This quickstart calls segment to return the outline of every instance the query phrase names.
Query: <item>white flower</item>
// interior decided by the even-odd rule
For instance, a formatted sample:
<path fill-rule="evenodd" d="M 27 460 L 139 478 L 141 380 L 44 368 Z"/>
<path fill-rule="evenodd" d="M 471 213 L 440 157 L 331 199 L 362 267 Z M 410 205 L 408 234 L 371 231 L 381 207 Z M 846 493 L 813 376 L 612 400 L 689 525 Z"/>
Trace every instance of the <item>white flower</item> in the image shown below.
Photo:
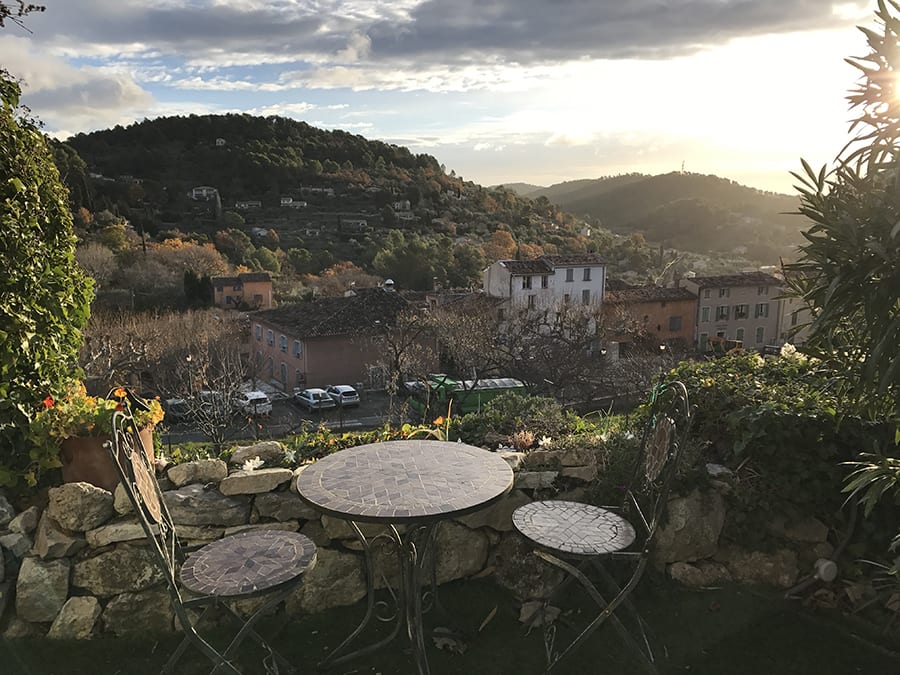
<path fill-rule="evenodd" d="M 552 444 L 552 438 L 548 436 L 544 436 L 538 440 L 538 444 L 540 447 L 549 446 Z"/>
<path fill-rule="evenodd" d="M 242 468 L 244 471 L 251 472 L 261 467 L 265 462 L 257 456 L 247 460 L 243 463 Z"/>

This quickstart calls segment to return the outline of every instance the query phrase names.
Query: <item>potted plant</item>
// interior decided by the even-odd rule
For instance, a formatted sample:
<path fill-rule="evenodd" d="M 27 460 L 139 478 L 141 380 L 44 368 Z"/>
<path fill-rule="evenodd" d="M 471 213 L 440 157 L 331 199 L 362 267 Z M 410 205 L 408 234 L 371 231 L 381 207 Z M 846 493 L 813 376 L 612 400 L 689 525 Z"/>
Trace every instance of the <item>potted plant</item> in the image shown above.
<path fill-rule="evenodd" d="M 65 396 L 57 399 L 48 396 L 43 403 L 43 408 L 34 418 L 30 425 L 33 444 L 33 456 L 42 467 L 61 467 L 63 482 L 84 481 L 113 492 L 118 482 L 118 475 L 103 443 L 109 440 L 113 414 L 117 409 L 121 410 L 126 394 L 124 389 L 117 389 L 107 398 L 88 395 L 83 382 L 70 387 Z M 145 447 L 153 458 L 152 430 L 163 418 L 164 414 L 158 399 L 148 399 L 148 410 L 132 410 Z"/>

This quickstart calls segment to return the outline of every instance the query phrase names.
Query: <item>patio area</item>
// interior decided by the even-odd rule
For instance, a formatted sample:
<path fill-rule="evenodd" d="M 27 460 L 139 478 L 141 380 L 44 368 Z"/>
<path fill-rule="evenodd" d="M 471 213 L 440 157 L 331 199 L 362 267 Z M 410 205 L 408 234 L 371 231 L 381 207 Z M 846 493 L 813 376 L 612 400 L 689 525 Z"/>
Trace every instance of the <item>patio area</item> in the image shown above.
<path fill-rule="evenodd" d="M 655 635 L 660 673 L 788 674 L 821 672 L 833 675 L 857 673 L 900 672 L 900 655 L 886 637 L 853 620 L 833 613 L 808 611 L 774 593 L 753 588 L 733 586 L 703 591 L 690 591 L 648 574 L 635 600 Z M 442 586 L 441 597 L 455 618 L 474 631 L 493 613 L 493 617 L 468 642 L 463 654 L 440 650 L 429 644 L 429 658 L 433 675 L 469 675 L 480 672 L 495 675 L 537 675 L 543 671 L 543 646 L 538 629 L 526 636 L 526 628 L 517 620 L 518 606 L 514 599 L 488 579 L 457 582 Z M 135 675 L 157 673 L 180 637 L 173 635 L 162 637 L 107 638 L 76 642 L 56 642 L 43 639 L 0 642 L 0 662 L 5 672 L 27 675 L 60 675 L 85 672 Z M 285 625 L 273 643 L 301 672 L 315 672 L 315 664 L 351 630 L 365 611 L 361 604 L 304 617 Z M 584 647 L 558 669 L 562 673 L 641 673 L 639 662 L 623 647 L 609 627 L 599 630 Z M 415 672 L 409 654 L 395 646 L 328 671 L 342 675 L 361 674 L 402 675 Z M 254 645 L 242 646 L 241 666 L 247 674 L 263 673 L 261 651 Z M 209 663 L 196 653 L 189 653 L 179 666 L 179 674 L 208 673 Z"/>

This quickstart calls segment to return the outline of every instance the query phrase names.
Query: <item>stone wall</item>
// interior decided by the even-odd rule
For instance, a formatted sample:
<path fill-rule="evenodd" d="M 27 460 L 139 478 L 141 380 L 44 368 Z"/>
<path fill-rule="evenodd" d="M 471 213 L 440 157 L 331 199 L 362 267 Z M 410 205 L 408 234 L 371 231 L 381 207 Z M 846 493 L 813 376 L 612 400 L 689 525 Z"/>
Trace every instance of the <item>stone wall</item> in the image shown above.
<path fill-rule="evenodd" d="M 134 631 L 171 631 L 177 628 L 160 571 L 153 565 L 142 530 L 121 487 L 113 494 L 86 483 L 72 483 L 48 489 L 45 501 L 18 511 L 0 494 L 0 629 L 6 638 L 45 635 L 50 638 L 83 639 L 99 633 L 124 634 Z M 270 441 L 236 449 L 231 458 L 232 467 L 217 459 L 195 461 L 159 470 L 161 487 L 183 544 L 193 547 L 246 529 L 274 529 L 303 532 L 318 545 L 318 562 L 281 611 L 296 614 L 356 603 L 365 596 L 365 576 L 359 543 L 345 522 L 320 514 L 302 502 L 294 490 L 295 477 L 303 468 L 238 469 L 246 460 L 257 457 L 269 465 L 281 463 L 285 451 L 279 443 Z M 527 464 L 543 470 L 528 470 L 523 453 L 501 452 L 515 471 L 515 487 L 504 500 L 485 510 L 439 524 L 436 536 L 438 583 L 475 576 L 491 575 L 523 601 L 540 595 L 556 581 L 557 571 L 543 566 L 511 525 L 512 510 L 534 498 L 584 499 L 584 485 L 596 476 L 597 468 L 591 451 L 530 452 Z M 718 480 L 721 490 L 697 491 L 670 501 L 669 518 L 661 533 L 655 562 L 684 584 L 701 586 L 730 580 L 791 586 L 798 576 L 798 554 L 790 547 L 769 555 L 718 544 L 724 518 L 727 481 Z M 395 580 L 394 558 L 381 538 L 372 546 L 376 579 Z M 828 557 L 824 528 L 809 524 L 791 536 L 808 541 L 812 556 Z M 376 526 L 364 526 L 368 537 Z"/>

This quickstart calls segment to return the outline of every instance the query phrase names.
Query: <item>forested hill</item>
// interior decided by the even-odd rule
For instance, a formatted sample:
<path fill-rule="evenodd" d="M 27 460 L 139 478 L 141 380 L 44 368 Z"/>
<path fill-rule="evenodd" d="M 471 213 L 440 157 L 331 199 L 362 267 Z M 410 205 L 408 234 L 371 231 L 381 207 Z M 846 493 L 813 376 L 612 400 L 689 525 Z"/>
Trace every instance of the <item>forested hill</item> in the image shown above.
<path fill-rule="evenodd" d="M 215 186 L 228 201 L 281 194 L 303 184 L 314 185 L 333 181 L 336 177 L 359 184 L 406 185 L 417 178 L 449 183 L 436 159 L 428 154 L 413 154 L 406 148 L 388 144 L 338 130 L 326 131 L 295 120 L 276 116 L 258 117 L 245 114 L 229 114 L 162 118 L 71 137 L 67 142 L 84 159 L 91 171 L 108 177 L 133 176 L 186 190 L 198 185 Z"/>
<path fill-rule="evenodd" d="M 718 176 L 674 172 L 655 176 L 631 174 L 591 180 L 570 181 L 526 193 L 529 198 L 544 196 L 567 212 L 601 221 L 603 226 L 620 233 L 640 232 L 648 239 L 681 249 L 706 251 L 729 250 L 743 246 L 751 257 L 762 259 L 776 257 L 802 241 L 800 232 L 810 226 L 809 222 L 794 214 L 799 206 L 797 197 L 756 190 Z"/>

